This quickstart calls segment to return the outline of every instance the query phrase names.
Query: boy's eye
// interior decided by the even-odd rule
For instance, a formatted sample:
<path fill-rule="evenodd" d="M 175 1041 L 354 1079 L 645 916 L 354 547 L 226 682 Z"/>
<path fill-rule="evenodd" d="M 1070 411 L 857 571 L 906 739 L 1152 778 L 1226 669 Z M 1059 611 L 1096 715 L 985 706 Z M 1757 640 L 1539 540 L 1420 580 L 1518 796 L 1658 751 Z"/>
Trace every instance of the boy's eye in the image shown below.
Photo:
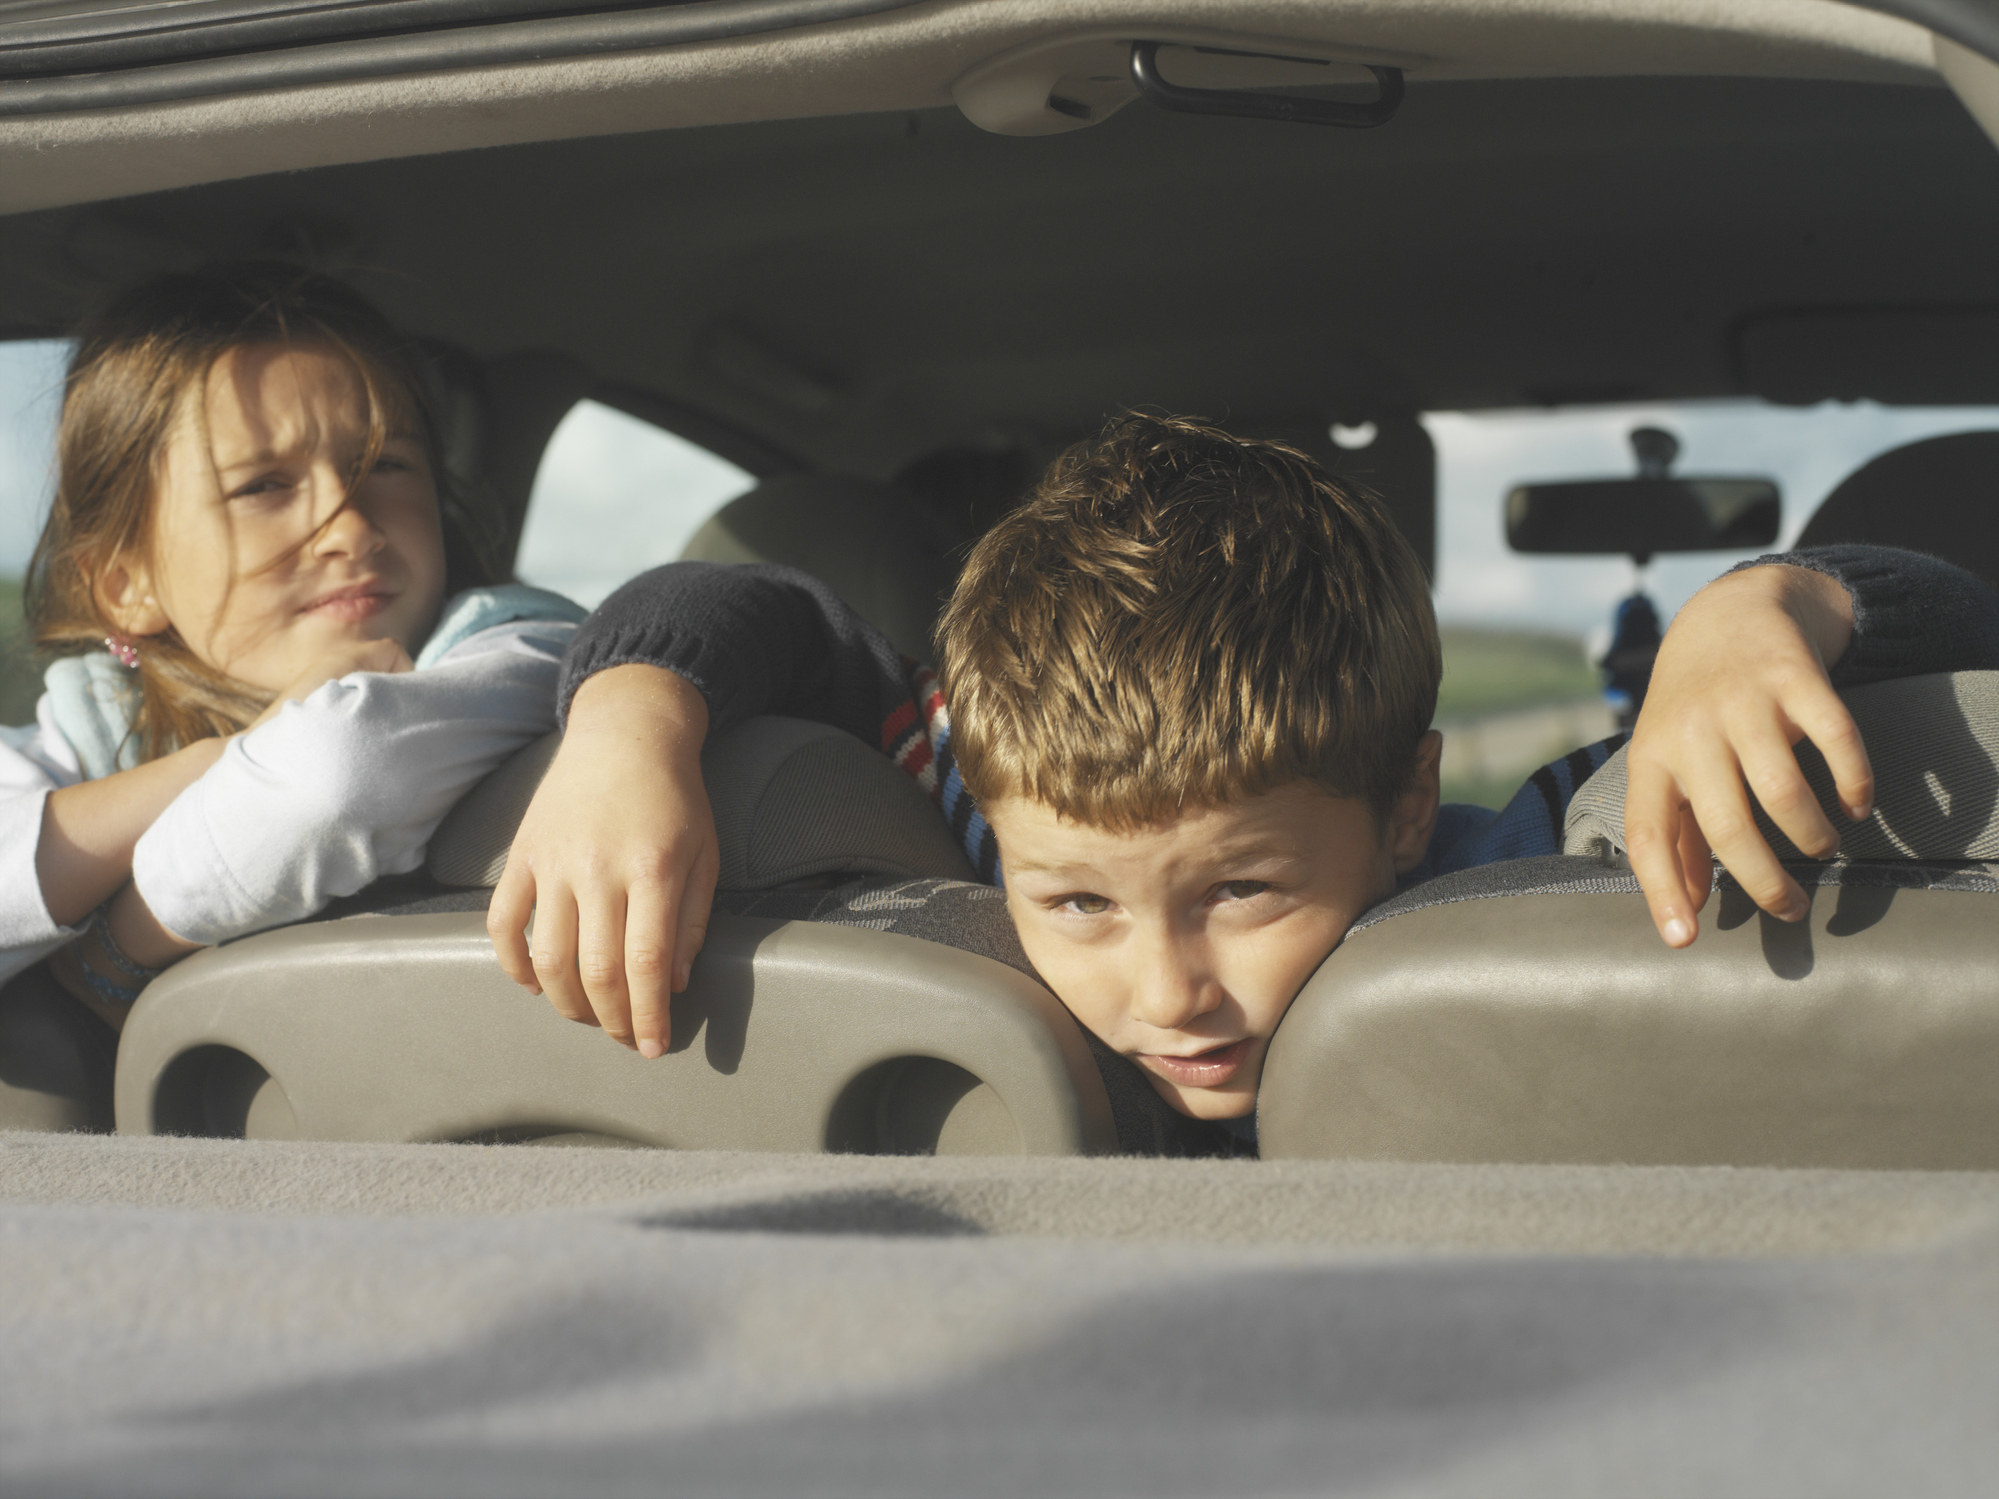
<path fill-rule="evenodd" d="M 1217 899 L 1236 901 L 1249 899 L 1270 889 L 1268 882 L 1248 880 L 1229 881 L 1217 887 Z"/>
<path fill-rule="evenodd" d="M 1112 904 L 1109 899 L 1096 894 L 1079 892 L 1062 897 L 1056 904 L 1059 909 L 1086 916 L 1102 915 L 1109 910 Z"/>

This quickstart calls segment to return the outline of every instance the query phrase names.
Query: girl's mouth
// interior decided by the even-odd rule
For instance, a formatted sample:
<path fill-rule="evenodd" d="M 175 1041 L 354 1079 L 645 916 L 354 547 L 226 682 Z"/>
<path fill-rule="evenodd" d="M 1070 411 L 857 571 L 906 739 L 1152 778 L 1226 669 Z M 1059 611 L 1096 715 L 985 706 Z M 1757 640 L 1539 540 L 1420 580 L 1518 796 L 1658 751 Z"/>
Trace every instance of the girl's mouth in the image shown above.
<path fill-rule="evenodd" d="M 302 612 L 345 622 L 357 622 L 371 618 L 385 610 L 396 595 L 376 585 L 359 585 L 330 593 L 308 604 Z"/>
<path fill-rule="evenodd" d="M 1182 1086 L 1208 1088 L 1223 1086 L 1239 1073 L 1248 1056 L 1253 1038 L 1245 1038 L 1190 1055 L 1180 1056 L 1141 1053 L 1135 1058 L 1141 1065 L 1168 1081 Z"/>

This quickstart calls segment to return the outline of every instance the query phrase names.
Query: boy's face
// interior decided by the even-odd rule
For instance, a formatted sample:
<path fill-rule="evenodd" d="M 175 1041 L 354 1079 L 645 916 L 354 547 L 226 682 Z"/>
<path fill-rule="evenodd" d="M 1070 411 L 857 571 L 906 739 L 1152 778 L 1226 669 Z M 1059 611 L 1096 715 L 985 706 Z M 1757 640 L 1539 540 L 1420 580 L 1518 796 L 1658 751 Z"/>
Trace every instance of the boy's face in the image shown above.
<path fill-rule="evenodd" d="M 1004 797 L 983 809 L 999 840 L 1008 904 L 1028 957 L 1073 1014 L 1110 1047 L 1135 1061 L 1173 1108 L 1198 1119 L 1226 1119 L 1252 1114 L 1268 1043 L 1296 994 L 1361 913 L 1393 890 L 1397 875 L 1421 862 L 1437 812 L 1439 735 L 1431 731 L 1419 747 L 1415 777 L 1382 829 L 1369 805 L 1300 783 L 1219 807 L 1201 809 L 1135 833 L 1111 832 L 1064 819 L 1039 801 Z"/>

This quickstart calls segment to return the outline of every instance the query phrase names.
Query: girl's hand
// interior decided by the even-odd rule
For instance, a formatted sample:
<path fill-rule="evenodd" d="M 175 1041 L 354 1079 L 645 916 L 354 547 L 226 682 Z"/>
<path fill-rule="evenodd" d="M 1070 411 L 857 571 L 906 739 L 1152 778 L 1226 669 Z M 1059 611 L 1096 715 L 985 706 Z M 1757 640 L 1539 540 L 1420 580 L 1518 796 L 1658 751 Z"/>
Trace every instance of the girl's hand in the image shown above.
<path fill-rule="evenodd" d="M 1712 852 L 1763 910 L 1784 920 L 1800 920 L 1809 908 L 1803 890 L 1784 870 L 1754 823 L 1749 793 L 1798 849 L 1814 857 L 1830 856 L 1840 841 L 1802 775 L 1793 746 L 1808 737 L 1825 758 L 1846 814 L 1857 821 L 1870 814 L 1875 783 L 1856 724 L 1830 685 L 1829 669 L 1845 651 L 1853 629 L 1852 600 L 1837 581 L 1805 568 L 1768 564 L 1723 576 L 1683 607 L 1665 637 L 1629 748 L 1625 821 L 1628 854 L 1661 936 L 1673 948 L 1691 944 L 1710 885 Z"/>
<path fill-rule="evenodd" d="M 635 663 L 591 675 L 572 700 L 564 739 L 520 826 L 489 910 L 488 929 L 499 963 L 516 982 L 541 993 L 567 1018 L 596 1026 L 650 1058 L 663 1054 L 670 1039 L 669 995 L 684 989 L 705 936 L 719 865 L 719 847 L 698 761 L 707 726 L 707 705 L 693 685 L 669 670 Z M 532 945 L 523 935 L 532 915 Z"/>
<path fill-rule="evenodd" d="M 302 702 L 322 685 L 356 672 L 402 673 L 413 670 L 413 661 L 404 648 L 393 639 L 344 642 L 330 650 L 280 690 L 269 705 L 247 728 L 253 729 L 274 718 L 286 702 Z"/>

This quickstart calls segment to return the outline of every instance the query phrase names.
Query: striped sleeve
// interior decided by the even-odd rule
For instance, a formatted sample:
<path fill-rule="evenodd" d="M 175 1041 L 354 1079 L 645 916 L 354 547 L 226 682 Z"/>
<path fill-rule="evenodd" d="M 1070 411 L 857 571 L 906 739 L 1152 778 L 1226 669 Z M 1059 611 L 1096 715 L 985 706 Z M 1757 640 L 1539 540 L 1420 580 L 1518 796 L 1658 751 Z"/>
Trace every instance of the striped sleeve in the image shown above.
<path fill-rule="evenodd" d="M 950 712 L 941 687 L 931 669 L 905 657 L 909 696 L 891 709 L 882 724 L 881 748 L 933 799 L 950 826 L 953 835 L 982 882 L 1000 884 L 997 842 L 958 771 L 952 750 Z"/>

